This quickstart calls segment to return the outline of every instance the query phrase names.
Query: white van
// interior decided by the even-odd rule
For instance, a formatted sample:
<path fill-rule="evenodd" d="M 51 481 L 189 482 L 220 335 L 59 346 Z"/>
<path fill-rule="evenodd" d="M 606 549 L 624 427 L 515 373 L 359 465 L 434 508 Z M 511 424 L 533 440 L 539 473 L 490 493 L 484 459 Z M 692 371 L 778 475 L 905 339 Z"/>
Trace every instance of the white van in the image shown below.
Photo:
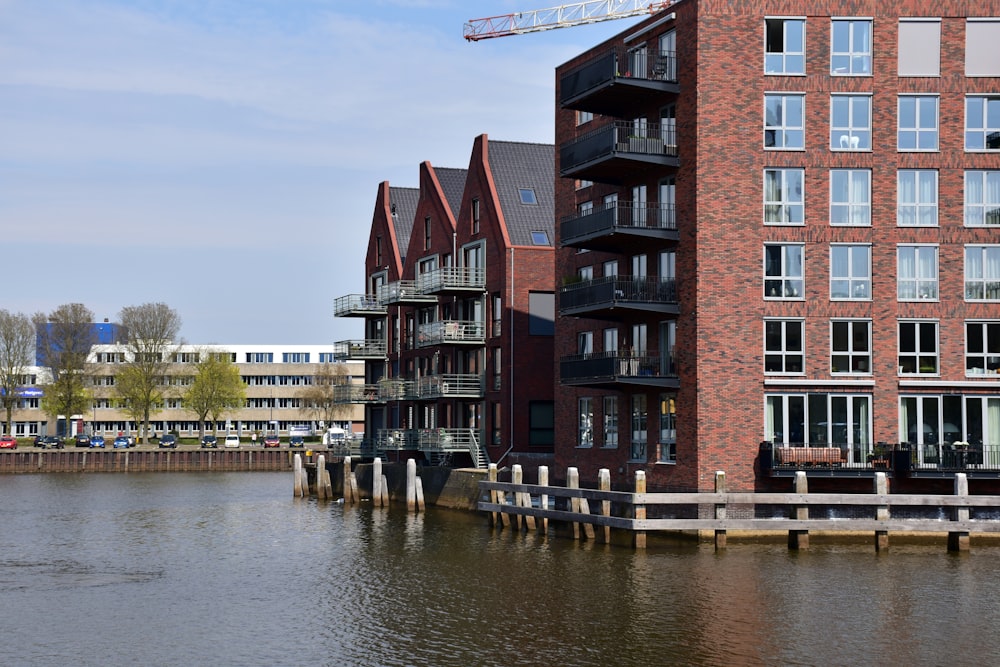
<path fill-rule="evenodd" d="M 322 443 L 328 447 L 335 445 L 341 445 L 346 443 L 347 439 L 347 433 L 344 429 L 336 427 L 330 427 L 324 434 Z"/>

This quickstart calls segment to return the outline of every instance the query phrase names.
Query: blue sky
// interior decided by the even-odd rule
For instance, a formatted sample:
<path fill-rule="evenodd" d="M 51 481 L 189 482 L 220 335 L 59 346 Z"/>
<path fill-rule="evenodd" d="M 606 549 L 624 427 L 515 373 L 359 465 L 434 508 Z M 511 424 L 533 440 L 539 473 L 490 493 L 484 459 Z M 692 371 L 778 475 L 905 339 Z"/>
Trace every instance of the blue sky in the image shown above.
<path fill-rule="evenodd" d="M 363 291 L 365 248 L 379 182 L 416 187 L 419 163 L 466 168 L 474 137 L 485 132 L 494 140 L 553 142 L 554 67 L 639 20 L 629 19 L 470 43 L 461 36 L 468 19 L 559 5 L 551 0 L 353 0 L 0 0 L 0 246 L 9 272 L 0 307 L 21 313 L 48 312 L 63 303 L 82 302 L 100 319 L 115 319 L 121 307 L 163 301 L 181 314 L 183 340 L 198 344 L 323 344 L 363 336 L 360 321 L 331 316 L 335 297 Z"/>

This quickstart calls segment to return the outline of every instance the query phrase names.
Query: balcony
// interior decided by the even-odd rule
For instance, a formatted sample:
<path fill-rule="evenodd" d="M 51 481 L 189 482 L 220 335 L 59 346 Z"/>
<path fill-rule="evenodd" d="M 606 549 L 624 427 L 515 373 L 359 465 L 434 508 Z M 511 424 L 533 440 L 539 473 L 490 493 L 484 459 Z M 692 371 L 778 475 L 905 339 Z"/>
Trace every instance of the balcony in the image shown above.
<path fill-rule="evenodd" d="M 762 472 L 772 477 L 793 477 L 797 471 L 805 471 L 808 477 L 855 477 L 872 476 L 879 471 L 886 472 L 889 476 L 930 479 L 948 479 L 961 472 L 971 479 L 996 479 L 1000 471 L 1000 446 L 980 443 L 925 444 L 905 443 L 890 445 L 883 443 L 785 443 L 764 441 L 760 444 L 758 462 Z"/>
<path fill-rule="evenodd" d="M 412 400 L 417 399 L 416 383 L 412 380 L 397 378 L 383 378 L 376 383 L 377 393 L 377 402 L 399 401 Z"/>
<path fill-rule="evenodd" d="M 602 352 L 567 356 L 560 360 L 560 383 L 569 386 L 584 386 L 608 389 L 622 389 L 623 385 L 665 388 L 679 388 L 679 380 L 673 360 L 668 357 L 637 355 L 619 352 Z"/>
<path fill-rule="evenodd" d="M 669 204 L 647 204 L 620 201 L 562 220 L 560 231 L 560 246 L 611 252 L 634 254 L 639 247 L 648 248 L 649 244 L 658 242 L 664 245 L 677 242 L 679 238 L 676 222 L 675 207 Z"/>
<path fill-rule="evenodd" d="M 417 281 L 409 280 L 399 280 L 379 287 L 377 298 L 379 303 L 382 307 L 392 304 L 417 304 L 436 303 L 438 297 L 420 292 Z"/>
<path fill-rule="evenodd" d="M 468 292 L 482 292 L 485 288 L 485 270 L 477 267 L 443 267 L 421 275 L 418 286 L 423 294 L 450 294 Z"/>
<path fill-rule="evenodd" d="M 384 403 L 385 399 L 380 399 L 379 394 L 380 385 L 374 384 L 355 385 L 338 385 L 333 388 L 333 402 L 337 404 L 369 404 Z"/>
<path fill-rule="evenodd" d="M 366 339 L 362 340 L 348 340 L 335 342 L 333 352 L 334 356 L 338 361 L 355 360 L 381 360 L 386 358 L 387 354 L 387 342 L 383 339 Z"/>
<path fill-rule="evenodd" d="M 417 397 L 421 400 L 447 399 L 451 398 L 468 399 L 482 399 L 484 395 L 484 385 L 482 376 L 478 374 L 443 374 L 420 377 L 417 381 Z"/>
<path fill-rule="evenodd" d="M 612 184 L 621 184 L 641 174 L 648 174 L 650 168 L 669 168 L 679 166 L 676 131 L 673 126 L 650 123 L 637 128 L 632 122 L 616 121 L 580 136 L 560 146 L 560 176 L 583 179 Z"/>
<path fill-rule="evenodd" d="M 559 314 L 565 316 L 582 316 L 598 319 L 618 319 L 625 313 L 621 311 L 634 311 L 672 315 L 679 315 L 679 306 L 677 299 L 676 281 L 671 279 L 663 280 L 653 277 L 632 278 L 626 277 L 611 276 L 577 282 L 565 285 L 559 291 Z"/>
<path fill-rule="evenodd" d="M 600 54 L 563 75 L 560 79 L 560 107 L 610 116 L 621 117 L 629 116 L 631 111 L 640 106 L 647 106 L 656 95 L 669 95 L 678 93 L 676 53 L 665 51 L 631 50 L 616 48 Z"/>
<path fill-rule="evenodd" d="M 422 348 L 440 345 L 485 345 L 485 328 L 483 323 L 474 321 L 442 320 L 418 326 L 416 348 Z"/>
<path fill-rule="evenodd" d="M 376 316 L 380 315 L 384 316 L 388 312 L 375 295 L 353 294 L 336 298 L 334 306 L 334 315 L 337 317 L 359 317 Z"/>

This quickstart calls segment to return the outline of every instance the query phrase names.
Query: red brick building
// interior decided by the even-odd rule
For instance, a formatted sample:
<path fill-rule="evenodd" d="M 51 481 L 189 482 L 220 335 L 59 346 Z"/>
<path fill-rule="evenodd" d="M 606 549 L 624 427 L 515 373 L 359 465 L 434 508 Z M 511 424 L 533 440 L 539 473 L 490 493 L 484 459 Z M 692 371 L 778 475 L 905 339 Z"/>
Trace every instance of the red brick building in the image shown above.
<path fill-rule="evenodd" d="M 366 359 L 366 387 L 344 389 L 343 401 L 366 403 L 366 453 L 422 457 L 430 462 L 483 466 L 492 461 L 506 466 L 514 462 L 551 463 L 553 448 L 554 232 L 553 145 L 490 141 L 484 134 L 475 140 L 467 169 L 443 169 L 421 163 L 419 189 L 394 188 L 383 182 L 379 189 L 365 263 L 366 293 L 339 298 L 335 314 L 365 319 L 365 340 L 338 342 L 342 356 Z"/>
<path fill-rule="evenodd" d="M 970 0 L 939 3 L 893 1 L 823 2 L 682 0 L 559 67 L 556 76 L 556 238 L 557 320 L 556 467 L 577 466 L 586 481 L 608 467 L 617 486 L 628 486 L 639 468 L 646 471 L 651 489 L 711 489 L 715 471 L 726 471 L 731 490 L 788 488 L 787 447 L 838 449 L 836 459 L 804 462 L 820 484 L 872 486 L 869 477 L 886 449 L 907 449 L 893 460 L 896 484 L 939 483 L 957 470 L 996 482 L 1000 468 L 1000 54 L 1000 4 Z"/>

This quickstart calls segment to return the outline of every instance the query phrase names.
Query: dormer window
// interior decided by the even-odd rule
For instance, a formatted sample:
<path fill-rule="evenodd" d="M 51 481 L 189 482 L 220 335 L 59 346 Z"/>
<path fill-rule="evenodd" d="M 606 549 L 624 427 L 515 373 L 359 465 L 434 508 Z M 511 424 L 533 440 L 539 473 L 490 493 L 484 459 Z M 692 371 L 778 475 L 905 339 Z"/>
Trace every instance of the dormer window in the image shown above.
<path fill-rule="evenodd" d="M 536 205 L 538 204 L 535 192 L 533 188 L 520 188 L 519 190 L 520 200 L 522 204 L 531 205 Z"/>

